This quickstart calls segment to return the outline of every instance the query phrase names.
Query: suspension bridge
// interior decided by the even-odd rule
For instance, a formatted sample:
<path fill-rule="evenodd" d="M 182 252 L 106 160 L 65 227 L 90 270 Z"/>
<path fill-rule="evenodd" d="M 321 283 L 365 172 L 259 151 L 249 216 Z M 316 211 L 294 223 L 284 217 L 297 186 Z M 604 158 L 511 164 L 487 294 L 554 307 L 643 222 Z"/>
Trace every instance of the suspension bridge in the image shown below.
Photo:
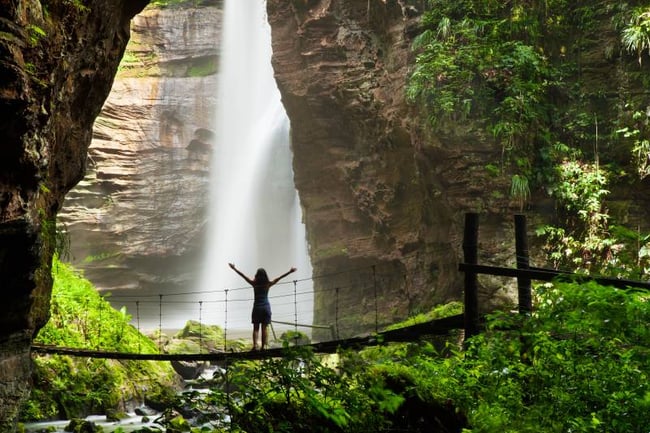
<path fill-rule="evenodd" d="M 310 328 L 330 337 L 314 342 L 302 344 L 319 353 L 333 353 L 340 349 L 357 348 L 393 342 L 416 341 L 425 337 L 440 335 L 448 335 L 455 330 L 461 330 L 466 338 L 480 332 L 482 319 L 479 311 L 478 294 L 478 274 L 517 278 L 518 308 L 520 314 L 528 314 L 532 311 L 531 280 L 550 281 L 559 277 L 581 280 L 594 280 L 601 284 L 622 288 L 632 287 L 650 291 L 650 283 L 616 278 L 578 275 L 556 270 L 531 267 L 529 263 L 526 221 L 522 215 L 515 215 L 516 268 L 480 265 L 478 261 L 478 214 L 466 214 L 463 242 L 463 262 L 458 265 L 458 270 L 464 273 L 463 302 L 463 313 L 391 330 L 380 330 L 379 305 L 384 305 L 389 296 L 404 296 L 410 299 L 409 287 L 403 275 L 378 275 L 375 267 L 338 272 L 327 277 L 335 279 L 337 283 L 350 278 L 345 273 L 354 273 L 356 281 L 366 281 L 366 286 L 346 286 L 332 284 L 323 297 L 335 323 L 329 324 L 304 324 L 301 320 L 304 313 L 300 308 L 300 297 L 311 294 L 300 288 L 300 283 L 312 282 L 308 279 L 283 283 L 293 288 L 270 298 L 275 311 L 278 305 L 291 306 L 293 310 L 286 313 L 272 323 L 296 331 L 303 328 Z M 177 354 L 162 353 L 128 353 L 86 348 L 63 347 L 33 344 L 32 351 L 39 354 L 55 354 L 95 358 L 170 361 L 209 361 L 214 362 L 237 359 L 258 359 L 283 356 L 284 348 L 274 347 L 258 351 L 241 351 L 228 347 L 228 333 L 234 323 L 250 331 L 250 323 L 240 317 L 229 321 L 229 303 L 246 302 L 248 306 L 252 305 L 252 297 L 240 297 L 229 300 L 229 293 L 246 290 L 251 293 L 252 289 L 248 287 L 219 291 L 222 297 L 218 299 L 191 301 L 176 301 L 165 297 L 209 294 L 197 292 L 152 295 L 147 300 L 134 297 L 129 300 L 135 308 L 135 326 L 140 332 L 139 317 L 141 304 L 152 304 L 158 307 L 158 333 L 162 334 L 165 310 L 177 310 L 182 306 L 195 305 L 194 316 L 189 314 L 185 317 L 198 319 L 199 327 L 203 326 L 203 309 L 205 305 L 221 304 L 223 311 L 223 350 L 211 350 L 206 352 Z M 344 290 L 353 290 L 364 295 L 361 302 L 350 302 L 350 298 L 341 295 Z"/>
<path fill-rule="evenodd" d="M 296 280 L 277 284 L 272 291 L 283 284 L 291 289 L 276 295 L 269 295 L 275 318 L 278 307 L 285 306 L 287 311 L 276 320 L 272 320 L 270 333 L 277 342 L 276 326 L 285 331 L 295 331 L 295 335 L 299 336 L 298 330 L 308 329 L 320 332 L 322 337 L 319 341 L 302 344 L 319 353 L 332 353 L 344 348 L 357 348 L 397 341 L 413 341 L 425 335 L 444 335 L 463 327 L 463 315 L 459 314 L 437 320 L 392 330 L 379 330 L 387 324 L 379 322 L 379 305 L 385 295 L 395 286 L 395 292 L 404 294 L 404 278 L 391 279 L 378 274 L 374 266 L 365 268 L 337 272 L 331 275 L 316 277 L 322 279 L 326 278 L 347 279 L 346 274 L 353 273 L 357 278 L 361 275 L 367 285 L 353 287 L 339 286 L 323 289 L 334 322 L 329 325 L 306 323 L 300 304 L 300 297 L 310 293 L 300 288 L 300 283 L 312 283 L 310 280 Z M 243 287 L 206 293 L 200 295 L 221 295 L 221 299 L 201 300 L 195 302 L 174 300 L 173 297 L 199 294 L 195 292 L 161 295 L 125 297 L 110 297 L 114 304 L 130 303 L 135 313 L 132 324 L 140 333 L 140 313 L 143 304 L 156 307 L 158 320 L 157 335 L 161 336 L 165 327 L 165 311 L 173 311 L 176 315 L 181 308 L 189 321 L 193 320 L 199 331 L 198 341 L 206 341 L 207 328 L 214 324 L 204 321 L 204 309 L 216 305 L 221 307 L 223 320 L 219 325 L 223 331 L 223 338 L 218 344 L 218 350 L 203 350 L 198 353 L 186 353 L 180 354 L 164 353 L 162 340 L 157 342 L 161 353 L 130 353 L 102 350 L 98 343 L 90 338 L 86 347 L 65 347 L 37 344 L 32 344 L 32 352 L 39 354 L 55 354 L 93 358 L 166 361 L 207 361 L 216 362 L 228 359 L 258 359 L 283 355 L 284 347 L 273 347 L 258 351 L 242 351 L 236 340 L 228 340 L 233 333 L 241 334 L 243 326 L 247 335 L 251 333 L 250 316 L 230 318 L 233 303 L 245 303 L 248 308 L 253 304 L 252 287 Z M 368 294 L 365 303 L 352 303 L 340 293 L 346 290 L 356 290 Z M 102 335 L 102 322 L 85 323 L 86 318 L 80 317 L 76 319 L 84 329 L 94 328 L 95 336 Z M 248 292 L 247 297 L 229 300 L 229 294 L 234 291 Z M 356 322 L 351 325 L 349 317 L 354 317 Z M 360 317 L 364 320 L 363 324 L 359 323 Z M 392 286 L 396 282 L 401 285 Z"/>

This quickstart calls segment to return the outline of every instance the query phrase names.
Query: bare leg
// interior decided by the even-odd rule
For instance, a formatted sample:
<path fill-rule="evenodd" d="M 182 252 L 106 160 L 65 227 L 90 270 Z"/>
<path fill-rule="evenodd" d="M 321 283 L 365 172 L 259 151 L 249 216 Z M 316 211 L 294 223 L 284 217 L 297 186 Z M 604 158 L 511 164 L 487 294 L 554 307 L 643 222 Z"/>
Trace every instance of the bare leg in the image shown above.
<path fill-rule="evenodd" d="M 264 324 L 262 324 L 262 349 L 263 349 L 267 348 L 268 338 L 268 325 Z"/>
<path fill-rule="evenodd" d="M 258 343 L 258 337 L 259 333 L 260 323 L 254 323 L 253 326 L 253 350 L 257 350 L 258 348 L 257 341 Z"/>

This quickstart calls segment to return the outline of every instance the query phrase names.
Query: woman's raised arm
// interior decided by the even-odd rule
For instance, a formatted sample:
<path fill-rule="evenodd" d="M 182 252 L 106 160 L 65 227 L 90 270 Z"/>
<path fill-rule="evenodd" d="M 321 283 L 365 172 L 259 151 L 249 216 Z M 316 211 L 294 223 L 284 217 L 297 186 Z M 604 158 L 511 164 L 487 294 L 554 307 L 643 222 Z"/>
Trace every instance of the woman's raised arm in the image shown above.
<path fill-rule="evenodd" d="M 253 285 L 253 280 L 248 277 L 239 270 L 237 269 L 233 263 L 229 263 L 230 268 L 232 269 L 246 281 L 250 284 Z"/>
<path fill-rule="evenodd" d="M 293 266 L 290 270 L 278 277 L 271 281 L 271 285 L 273 285 L 275 284 L 285 277 L 294 272 L 296 272 L 297 269 L 294 267 Z"/>

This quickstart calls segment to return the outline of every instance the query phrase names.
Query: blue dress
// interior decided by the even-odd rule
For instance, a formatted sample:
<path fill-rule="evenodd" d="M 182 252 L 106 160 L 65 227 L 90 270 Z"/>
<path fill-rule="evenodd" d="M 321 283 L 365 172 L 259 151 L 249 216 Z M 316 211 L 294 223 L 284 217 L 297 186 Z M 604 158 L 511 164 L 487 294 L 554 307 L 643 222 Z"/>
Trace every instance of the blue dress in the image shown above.
<path fill-rule="evenodd" d="M 271 320 L 271 307 L 268 299 L 269 285 L 262 286 L 254 287 L 254 302 L 252 312 L 252 317 L 251 319 L 253 324 L 260 323 L 264 325 L 270 324 Z"/>

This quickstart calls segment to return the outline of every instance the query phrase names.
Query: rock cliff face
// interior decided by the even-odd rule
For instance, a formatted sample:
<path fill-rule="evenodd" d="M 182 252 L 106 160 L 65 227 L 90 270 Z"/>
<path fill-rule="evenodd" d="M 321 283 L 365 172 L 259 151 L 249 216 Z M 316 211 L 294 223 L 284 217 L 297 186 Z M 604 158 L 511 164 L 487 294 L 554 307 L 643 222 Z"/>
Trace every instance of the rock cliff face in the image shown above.
<path fill-rule="evenodd" d="M 333 324 L 335 312 L 339 315 L 343 334 L 348 325 L 361 323 L 369 328 L 403 318 L 416 307 L 423 308 L 460 297 L 462 287 L 457 269 L 461 240 L 463 212 L 475 210 L 486 190 L 467 180 L 496 149 L 460 143 L 446 143 L 427 137 L 420 127 L 422 123 L 405 102 L 405 86 L 409 70 L 412 39 L 416 33 L 423 2 L 311 0 L 302 2 L 271 0 L 267 3 L 269 18 L 273 31 L 273 62 L 282 97 L 292 124 L 295 180 L 303 205 L 315 275 L 330 275 L 352 268 L 338 277 L 316 280 L 315 322 Z M 336 307 L 330 290 L 344 286 L 351 289 L 340 291 Z M 374 318 L 375 291 L 378 299 L 380 317 Z M 491 225 L 492 230 L 502 230 L 501 222 Z M 495 234 L 483 232 L 487 238 Z"/>
<path fill-rule="evenodd" d="M 139 295 L 186 291 L 192 287 L 202 243 L 208 187 L 212 123 L 216 106 L 218 51 L 221 17 L 221 1 L 210 1 L 199 7 L 148 8 L 133 19 L 130 42 L 110 94 L 95 124 L 85 179 L 67 195 L 59 220 L 69 230 L 71 260 L 102 291 L 111 293 L 118 307 L 125 301 L 119 295 L 135 289 Z M 128 304 L 129 313 L 136 315 L 136 306 Z"/>
<path fill-rule="evenodd" d="M 129 37 L 129 20 L 146 5 L 146 1 L 128 0 L 70 2 L 19 0 L 0 2 L 0 128 L 3 140 L 0 150 L 0 431 L 13 432 L 19 404 L 29 390 L 30 357 L 29 352 L 32 336 L 47 320 L 51 287 L 50 266 L 56 238 L 54 221 L 65 194 L 83 177 L 86 161 L 86 151 L 91 139 L 92 124 L 110 90 L 117 67 Z"/>

